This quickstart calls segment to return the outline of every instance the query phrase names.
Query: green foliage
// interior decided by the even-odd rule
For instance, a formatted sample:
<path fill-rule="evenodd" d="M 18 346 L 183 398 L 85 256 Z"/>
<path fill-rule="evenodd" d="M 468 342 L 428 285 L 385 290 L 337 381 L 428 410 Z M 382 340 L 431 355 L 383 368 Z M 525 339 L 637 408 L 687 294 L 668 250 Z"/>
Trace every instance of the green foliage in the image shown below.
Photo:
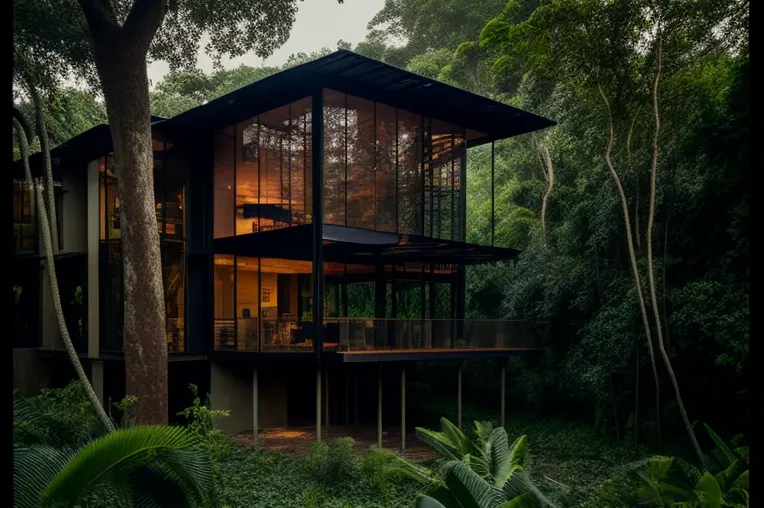
<path fill-rule="evenodd" d="M 359 470 L 359 460 L 354 450 L 354 441 L 350 438 L 341 438 L 331 441 L 328 445 L 324 442 L 317 442 L 311 443 L 311 451 L 310 458 L 313 476 L 315 480 L 329 487 L 337 486 L 340 482 L 354 479 L 357 475 Z"/>
<path fill-rule="evenodd" d="M 227 435 L 213 426 L 216 418 L 226 417 L 230 415 L 230 410 L 215 410 L 210 408 L 209 393 L 204 403 L 200 399 L 197 386 L 192 383 L 188 386 L 194 396 L 192 405 L 179 412 L 178 416 L 186 417 L 187 423 L 187 429 L 198 439 L 202 446 L 208 449 L 215 469 L 221 460 L 230 452 L 231 443 Z"/>
<path fill-rule="evenodd" d="M 63 389 L 43 389 L 40 395 L 28 398 L 14 392 L 14 443 L 27 446 L 32 445 L 44 445 L 56 447 L 64 444 L 75 447 L 81 445 L 104 433 L 103 425 L 94 410 L 79 380 L 73 380 Z"/>
<path fill-rule="evenodd" d="M 684 506 L 702 508 L 712 508 L 749 506 L 747 448 L 741 446 L 733 450 L 706 424 L 706 431 L 715 445 L 713 452 L 705 459 L 707 469 L 702 470 L 678 457 L 655 456 L 642 461 L 621 466 L 621 475 L 609 481 L 600 489 L 599 499 L 603 501 L 607 500 L 619 506 L 640 503 L 652 506 Z"/>
<path fill-rule="evenodd" d="M 320 506 L 330 508 L 389 508 L 412 505 L 418 489 L 418 485 L 404 478 L 390 479 L 386 496 L 381 492 L 374 479 L 363 464 L 369 465 L 377 459 L 357 458 L 362 463 L 360 473 L 347 477 L 340 477 L 334 486 L 327 486 L 323 480 L 315 479 L 311 456 L 296 456 L 237 446 L 221 463 L 221 480 L 218 486 L 222 506 L 233 508 L 247 508 L 255 506 L 275 506 L 287 508 L 302 508 L 316 502 Z"/>
<path fill-rule="evenodd" d="M 499 507 L 511 502 L 515 506 L 534 506 L 538 503 L 551 505 L 550 501 L 534 486 L 528 475 L 529 457 L 526 435 L 521 436 L 510 445 L 504 428 L 495 428 L 488 422 L 474 422 L 474 438 L 470 439 L 457 427 L 445 418 L 441 418 L 442 433 L 420 428 L 416 429 L 418 439 L 438 453 L 438 458 L 430 468 L 399 457 L 394 468 L 424 486 L 428 495 L 447 506 L 476 507 Z M 431 501 L 425 500 L 418 502 L 427 504 Z"/>
<path fill-rule="evenodd" d="M 180 503 L 185 506 L 205 506 L 209 498 L 212 476 L 207 454 L 199 448 L 196 438 L 187 430 L 177 427 L 135 427 L 128 429 L 121 429 L 93 441 L 77 451 L 45 445 L 14 446 L 14 503 L 18 507 L 57 506 L 76 506 L 89 494 L 104 486 L 131 502 L 132 506 L 176 506 Z"/>

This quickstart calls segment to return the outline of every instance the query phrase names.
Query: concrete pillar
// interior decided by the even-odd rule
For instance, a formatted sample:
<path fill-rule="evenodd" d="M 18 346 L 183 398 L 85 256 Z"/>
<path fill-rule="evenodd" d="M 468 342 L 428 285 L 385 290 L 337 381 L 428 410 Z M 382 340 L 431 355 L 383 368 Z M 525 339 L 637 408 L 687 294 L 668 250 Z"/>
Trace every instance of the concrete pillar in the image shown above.
<path fill-rule="evenodd" d="M 358 383 L 357 379 L 354 378 L 354 405 L 353 403 L 354 411 L 354 423 L 357 424 L 359 423 L 359 416 L 358 393 Z"/>
<path fill-rule="evenodd" d="M 378 373 L 377 408 L 377 436 L 378 448 L 382 450 L 382 384 L 381 365 L 380 363 Z"/>
<path fill-rule="evenodd" d="M 91 384 L 94 391 L 102 405 L 104 405 L 104 362 L 102 361 L 93 360 L 91 363 Z"/>
<path fill-rule="evenodd" d="M 345 406 L 345 425 L 349 425 L 349 391 L 348 387 L 349 381 L 349 377 L 346 370 L 345 375 L 345 379 L 344 388 L 345 394 L 344 398 Z"/>
<path fill-rule="evenodd" d="M 258 374 L 256 366 L 253 370 L 252 386 L 253 406 L 253 443 L 256 444 L 259 442 L 259 403 L 258 378 Z"/>
<path fill-rule="evenodd" d="M 89 358 L 98 358 L 100 354 L 99 292 L 99 266 L 100 220 L 99 214 L 100 208 L 99 196 L 100 186 L 99 159 L 95 159 L 87 165 L 87 193 L 86 204 L 87 212 L 86 216 L 87 274 L 87 340 L 88 348 L 87 353 Z"/>
<path fill-rule="evenodd" d="M 500 404 L 500 424 L 502 428 L 505 427 L 505 388 L 506 384 L 505 381 L 506 371 L 506 367 L 505 363 L 502 363 L 501 370 L 501 378 L 500 395 L 501 399 Z"/>
<path fill-rule="evenodd" d="M 322 375 L 321 370 L 321 366 L 319 365 L 316 371 L 316 438 L 318 442 L 321 442 L 321 381 Z"/>
<path fill-rule="evenodd" d="M 324 425 L 328 434 L 330 418 L 329 415 L 330 410 L 329 403 L 329 369 L 327 368 L 324 373 L 324 395 L 324 416 L 325 420 Z"/>
<path fill-rule="evenodd" d="M 405 451 L 406 445 L 406 369 L 404 363 L 401 367 L 401 451 Z"/>
<path fill-rule="evenodd" d="M 463 363 L 459 362 L 457 370 L 457 425 L 461 430 L 462 424 L 462 364 Z"/>

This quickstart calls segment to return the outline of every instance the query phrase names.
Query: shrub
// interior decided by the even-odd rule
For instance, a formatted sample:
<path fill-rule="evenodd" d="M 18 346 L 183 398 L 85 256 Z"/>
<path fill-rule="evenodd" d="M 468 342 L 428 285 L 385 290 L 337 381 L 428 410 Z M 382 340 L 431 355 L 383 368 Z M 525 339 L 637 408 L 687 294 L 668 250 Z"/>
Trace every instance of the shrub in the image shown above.
<path fill-rule="evenodd" d="M 57 446 L 63 445 L 78 446 L 104 433 L 103 426 L 79 381 L 75 379 L 62 389 L 43 389 L 39 395 L 32 397 L 26 397 L 14 392 L 14 443 L 29 445 L 35 444 Z"/>
<path fill-rule="evenodd" d="M 394 491 L 395 485 L 395 480 L 400 478 L 393 466 L 397 463 L 397 455 L 393 452 L 389 450 L 379 449 L 372 447 L 362 457 L 360 470 L 364 477 L 374 484 L 384 498 L 389 499 Z"/>
<path fill-rule="evenodd" d="M 354 451 L 354 441 L 350 438 L 340 438 L 328 444 L 322 443 L 311 443 L 311 462 L 312 474 L 316 481 L 328 486 L 334 486 L 343 481 L 355 478 L 358 471 L 358 458 Z"/>
<path fill-rule="evenodd" d="M 230 452 L 231 444 L 227 436 L 221 430 L 214 428 L 214 418 L 229 416 L 231 411 L 225 410 L 216 410 L 210 408 L 209 396 L 208 394 L 203 405 L 198 394 L 198 387 L 192 383 L 188 386 L 194 395 L 192 405 L 179 412 L 178 415 L 187 418 L 187 429 L 198 438 L 202 445 L 208 448 L 211 458 L 214 463 L 218 463 Z"/>
<path fill-rule="evenodd" d="M 314 484 L 307 487 L 303 490 L 301 496 L 303 504 L 305 508 L 321 508 L 326 504 L 327 494 L 323 486 Z"/>

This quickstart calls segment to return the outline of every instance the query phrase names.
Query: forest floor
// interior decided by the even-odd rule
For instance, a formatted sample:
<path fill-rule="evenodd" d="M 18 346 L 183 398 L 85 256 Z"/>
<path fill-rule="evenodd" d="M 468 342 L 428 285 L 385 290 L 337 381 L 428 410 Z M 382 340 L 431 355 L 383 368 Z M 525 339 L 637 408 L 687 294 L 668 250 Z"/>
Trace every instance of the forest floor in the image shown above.
<path fill-rule="evenodd" d="M 356 440 L 356 450 L 361 457 L 356 473 L 330 484 L 320 480 L 316 475 L 310 454 L 310 443 L 313 439 L 313 431 L 308 429 L 285 429 L 281 432 L 271 431 L 261 434 L 261 447 L 257 450 L 251 447 L 251 435 L 234 436 L 235 449 L 221 465 L 224 505 L 230 508 L 262 506 L 352 508 L 413 507 L 419 487 L 402 478 L 390 485 L 384 484 L 363 468 L 367 449 L 376 443 L 375 429 L 333 426 L 324 440 L 329 441 L 348 435 Z M 511 441 L 526 433 L 530 445 L 531 457 L 531 477 L 539 489 L 559 506 L 587 506 L 601 484 L 614 475 L 617 467 L 646 456 L 644 450 L 609 441 L 587 425 L 560 419 L 540 420 L 529 416 L 515 415 L 508 419 L 506 426 Z M 432 456 L 410 435 L 407 441 L 408 455 L 415 460 L 425 460 Z M 391 429 L 382 441 L 388 450 L 398 450 L 400 442 L 399 433 Z"/>

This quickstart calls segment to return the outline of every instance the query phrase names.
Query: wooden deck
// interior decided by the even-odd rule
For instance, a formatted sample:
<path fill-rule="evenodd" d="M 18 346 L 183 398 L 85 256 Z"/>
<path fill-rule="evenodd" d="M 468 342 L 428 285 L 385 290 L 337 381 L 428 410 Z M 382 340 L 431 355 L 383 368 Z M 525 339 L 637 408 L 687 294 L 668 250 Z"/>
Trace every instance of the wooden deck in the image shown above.
<path fill-rule="evenodd" d="M 290 427 L 288 428 L 276 428 L 262 429 L 259 435 L 261 447 L 266 450 L 295 455 L 310 455 L 310 444 L 315 441 L 315 427 Z M 356 442 L 356 450 L 361 453 L 377 445 L 376 425 L 332 425 L 328 428 L 322 428 L 322 441 L 326 442 L 343 437 L 351 437 Z M 406 449 L 402 455 L 413 460 L 423 460 L 434 458 L 436 454 L 417 440 L 414 431 L 408 431 Z M 400 454 L 401 436 L 399 427 L 393 427 L 383 431 L 383 449 L 394 451 Z M 235 443 L 252 445 L 252 432 L 246 432 L 231 436 Z"/>

